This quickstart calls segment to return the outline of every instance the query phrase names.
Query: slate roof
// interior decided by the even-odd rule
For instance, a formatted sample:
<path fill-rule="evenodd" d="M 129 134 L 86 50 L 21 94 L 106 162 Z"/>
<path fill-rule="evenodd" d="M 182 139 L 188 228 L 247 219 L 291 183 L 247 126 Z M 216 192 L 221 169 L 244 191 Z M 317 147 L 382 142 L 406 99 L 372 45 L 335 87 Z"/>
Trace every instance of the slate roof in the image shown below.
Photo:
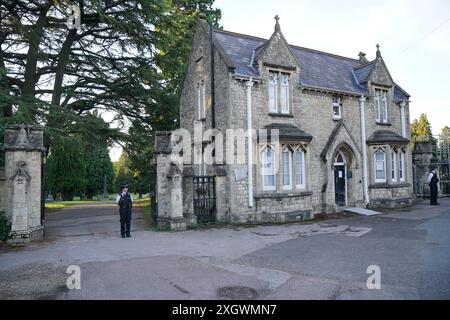
<path fill-rule="evenodd" d="M 372 69 L 374 63 L 373 61 L 364 65 L 354 68 L 354 73 L 359 83 L 362 84 L 367 82 L 370 72 Z"/>
<path fill-rule="evenodd" d="M 299 84 L 305 87 L 307 87 L 360 95 L 361 94 L 369 95 L 367 88 L 364 84 L 370 72 L 373 62 L 366 64 L 362 64 L 359 60 L 301 47 L 290 45 L 294 55 L 300 60 L 302 67 L 302 71 L 300 74 Z M 253 65 L 253 58 L 267 40 L 265 39 L 223 30 L 214 29 L 214 39 L 221 47 L 233 64 L 235 74 L 245 76 L 259 77 L 259 72 Z M 397 89 L 394 92 L 396 99 L 401 100 L 406 99 L 410 96 L 403 90 Z"/>
<path fill-rule="evenodd" d="M 391 131 L 385 130 L 380 130 L 376 131 L 371 135 L 367 141 L 367 143 L 371 144 L 378 143 L 407 143 L 410 141 L 409 140 Z"/>
<path fill-rule="evenodd" d="M 311 141 L 313 138 L 313 136 L 300 129 L 294 125 L 290 124 L 273 123 L 268 125 L 267 125 L 263 128 L 268 130 L 267 131 L 267 137 L 269 140 L 271 136 L 271 132 L 270 130 L 274 129 L 278 129 L 279 131 L 279 140 L 288 140 Z"/>

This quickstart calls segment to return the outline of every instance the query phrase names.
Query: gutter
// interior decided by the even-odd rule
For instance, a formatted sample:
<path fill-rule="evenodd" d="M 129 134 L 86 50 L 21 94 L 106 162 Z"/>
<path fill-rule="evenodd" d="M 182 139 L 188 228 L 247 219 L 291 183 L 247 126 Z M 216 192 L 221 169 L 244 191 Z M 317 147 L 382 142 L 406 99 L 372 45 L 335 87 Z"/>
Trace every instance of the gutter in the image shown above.
<path fill-rule="evenodd" d="M 248 153 L 247 162 L 248 160 L 247 167 L 247 173 L 248 195 L 248 207 L 251 208 L 253 207 L 253 165 L 252 167 L 253 161 L 253 152 L 252 129 L 252 102 L 251 95 L 253 84 L 253 80 L 250 76 L 250 79 L 245 83 L 246 87 L 247 99 L 247 135 Z"/>
<path fill-rule="evenodd" d="M 361 131 L 362 152 L 363 160 L 363 184 L 364 198 L 366 206 L 366 207 L 369 205 L 370 201 L 368 189 L 368 168 L 367 153 L 366 136 L 365 113 L 365 105 L 366 97 L 362 94 L 359 100 L 360 104 L 360 109 Z"/>
<path fill-rule="evenodd" d="M 211 21 L 210 28 L 210 45 L 211 65 L 211 71 L 210 69 L 211 75 L 211 111 L 212 115 L 211 120 L 211 126 L 213 130 L 215 127 L 215 77 L 214 66 L 215 62 L 214 55 L 214 51 L 213 30 L 213 25 Z"/>

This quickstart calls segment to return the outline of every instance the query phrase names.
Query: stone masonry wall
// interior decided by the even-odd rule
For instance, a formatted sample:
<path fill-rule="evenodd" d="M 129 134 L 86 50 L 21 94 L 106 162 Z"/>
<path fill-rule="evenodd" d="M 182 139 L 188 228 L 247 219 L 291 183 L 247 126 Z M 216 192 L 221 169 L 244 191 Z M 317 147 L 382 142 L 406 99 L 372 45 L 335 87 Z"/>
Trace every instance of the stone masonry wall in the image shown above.
<path fill-rule="evenodd" d="M 274 35 L 269 43 L 257 53 L 256 58 L 261 77 L 257 79 L 252 89 L 252 125 L 255 130 L 272 123 L 293 124 L 314 137 L 311 143 L 307 145 L 306 190 L 292 190 L 289 196 L 285 193 L 278 191 L 280 197 L 267 197 L 262 190 L 257 168 L 258 164 L 253 166 L 253 179 L 255 202 L 254 208 L 248 208 L 247 166 L 242 164 L 226 165 L 226 183 L 221 182 L 217 194 L 221 208 L 220 220 L 227 220 L 235 222 L 262 221 L 268 217 L 268 211 L 272 211 L 278 220 L 283 220 L 289 212 L 304 212 L 319 213 L 336 211 L 333 166 L 335 152 L 341 148 L 346 150 L 350 159 L 349 168 L 352 177 L 348 179 L 348 206 L 360 206 L 364 205 L 363 196 L 362 149 L 361 137 L 359 96 L 341 94 L 343 123 L 333 119 L 332 98 L 336 93 L 303 89 L 298 83 L 302 62 L 293 57 L 283 37 Z M 211 123 L 210 74 L 210 32 L 207 25 L 199 23 L 197 29 L 181 99 L 181 127 L 192 131 L 194 121 L 197 117 L 197 96 L 196 83 L 206 78 L 207 114 L 204 129 L 209 128 Z M 215 69 L 216 127 L 223 132 L 227 129 L 246 129 L 247 113 L 245 81 L 233 77 L 225 60 L 219 52 L 215 50 Z M 268 114 L 268 79 L 269 69 L 290 73 L 290 104 L 291 114 L 287 116 Z M 389 124 L 377 124 L 373 96 L 368 96 L 365 103 L 366 123 L 366 137 L 368 138 L 377 130 L 389 130 L 401 135 L 400 104 L 394 102 L 393 90 L 391 87 L 389 99 Z M 370 189 L 371 198 L 380 199 L 388 195 L 393 199 L 402 199 L 412 195 L 412 177 L 411 150 L 407 145 L 407 178 L 403 186 L 387 186 L 383 189 Z M 371 80 L 378 85 L 393 85 L 383 63 L 379 63 L 374 70 Z M 409 104 L 405 109 L 407 136 L 410 135 L 409 119 L 410 117 Z M 369 178 L 374 179 L 370 167 L 374 157 L 368 147 Z M 259 147 L 255 142 L 254 159 L 259 159 Z M 278 184 L 281 184 L 281 175 L 278 175 Z M 374 87 L 369 83 L 371 93 Z M 208 172 L 214 172 L 211 167 Z M 285 216 L 278 214 L 284 212 Z"/>

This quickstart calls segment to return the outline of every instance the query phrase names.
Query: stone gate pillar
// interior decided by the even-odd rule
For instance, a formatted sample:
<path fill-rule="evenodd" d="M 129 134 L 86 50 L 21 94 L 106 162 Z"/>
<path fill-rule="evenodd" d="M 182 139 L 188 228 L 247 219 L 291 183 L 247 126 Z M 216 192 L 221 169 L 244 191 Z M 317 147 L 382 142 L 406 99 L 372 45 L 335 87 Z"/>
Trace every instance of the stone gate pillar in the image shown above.
<path fill-rule="evenodd" d="M 418 195 L 425 197 L 430 195 L 430 192 L 428 182 L 428 177 L 431 170 L 436 169 L 438 160 L 433 157 L 432 147 L 431 142 L 416 142 L 413 153 L 413 163 L 415 167 L 415 177 L 416 191 Z"/>
<path fill-rule="evenodd" d="M 46 150 L 43 146 L 43 128 L 20 125 L 18 126 L 7 126 L 5 132 L 5 141 L 4 145 L 5 153 L 5 173 L 7 188 L 7 208 L 6 213 L 8 218 L 11 222 L 11 230 L 8 236 L 8 243 L 25 243 L 43 238 L 44 222 L 42 218 L 42 183 L 43 175 L 42 168 L 43 154 Z"/>
<path fill-rule="evenodd" d="M 157 214 L 155 224 L 160 227 L 166 227 L 173 231 L 186 230 L 186 220 L 183 214 L 183 161 L 181 156 L 176 156 L 172 154 L 171 139 L 171 132 L 157 132 L 155 139 L 155 147 L 156 181 Z"/>

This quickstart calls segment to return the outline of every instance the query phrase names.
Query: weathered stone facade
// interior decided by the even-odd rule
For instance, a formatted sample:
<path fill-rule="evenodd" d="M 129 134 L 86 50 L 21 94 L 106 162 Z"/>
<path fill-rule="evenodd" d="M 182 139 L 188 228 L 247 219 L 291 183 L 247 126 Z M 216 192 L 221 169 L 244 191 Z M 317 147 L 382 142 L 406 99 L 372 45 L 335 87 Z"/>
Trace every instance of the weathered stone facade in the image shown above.
<path fill-rule="evenodd" d="M 42 128 L 33 127 L 21 125 L 22 126 L 8 126 L 5 131 L 5 166 L 3 183 L 6 192 L 1 194 L 4 196 L 5 209 L 8 220 L 11 222 L 11 230 L 8 236 L 8 242 L 13 244 L 24 243 L 43 238 L 44 226 L 42 211 L 42 169 L 43 153 L 45 150 L 43 146 L 43 132 Z"/>
<path fill-rule="evenodd" d="M 253 201 L 249 200 L 248 168 L 246 164 L 184 165 L 184 172 L 193 175 L 216 175 L 217 221 L 236 222 L 296 221 L 313 217 L 316 213 L 332 213 L 341 211 L 347 207 L 396 207 L 410 205 L 414 200 L 412 185 L 412 159 L 409 138 L 409 95 L 396 84 L 389 73 L 378 48 L 375 61 L 351 59 L 288 44 L 277 21 L 274 32 L 269 40 L 213 29 L 201 20 L 197 27 L 180 102 L 180 123 L 182 128 L 194 134 L 194 126 L 201 124 L 203 131 L 213 128 L 225 134 L 227 129 L 247 129 L 249 98 L 252 130 L 290 125 L 313 138 L 287 137 L 279 141 L 290 152 L 301 149 L 304 153 L 303 187 L 299 188 L 293 181 L 296 172 L 303 170 L 292 165 L 290 189 L 283 187 L 283 166 L 275 175 L 276 184 L 273 190 L 264 190 L 261 166 L 261 153 L 267 146 L 256 138 L 252 139 L 253 158 L 252 173 Z M 287 96 L 288 112 L 270 112 L 270 72 L 288 78 Z M 188 218 L 188 223 L 195 223 L 189 179 L 184 181 L 183 215 Z M 345 179 L 345 203 L 337 204 L 337 184 L 336 179 Z M 336 156 L 342 154 L 343 175 L 337 168 Z M 376 150 L 384 151 L 384 161 L 374 159 Z M 335 115 L 333 101 L 339 101 L 339 116 Z M 281 152 L 275 155 L 277 163 L 283 164 Z M 202 99 L 205 101 L 205 117 L 201 116 Z M 277 91 L 276 103 L 281 104 L 280 91 Z M 245 141 L 245 152 L 248 158 L 249 144 Z M 378 179 L 383 173 L 383 182 Z"/>

